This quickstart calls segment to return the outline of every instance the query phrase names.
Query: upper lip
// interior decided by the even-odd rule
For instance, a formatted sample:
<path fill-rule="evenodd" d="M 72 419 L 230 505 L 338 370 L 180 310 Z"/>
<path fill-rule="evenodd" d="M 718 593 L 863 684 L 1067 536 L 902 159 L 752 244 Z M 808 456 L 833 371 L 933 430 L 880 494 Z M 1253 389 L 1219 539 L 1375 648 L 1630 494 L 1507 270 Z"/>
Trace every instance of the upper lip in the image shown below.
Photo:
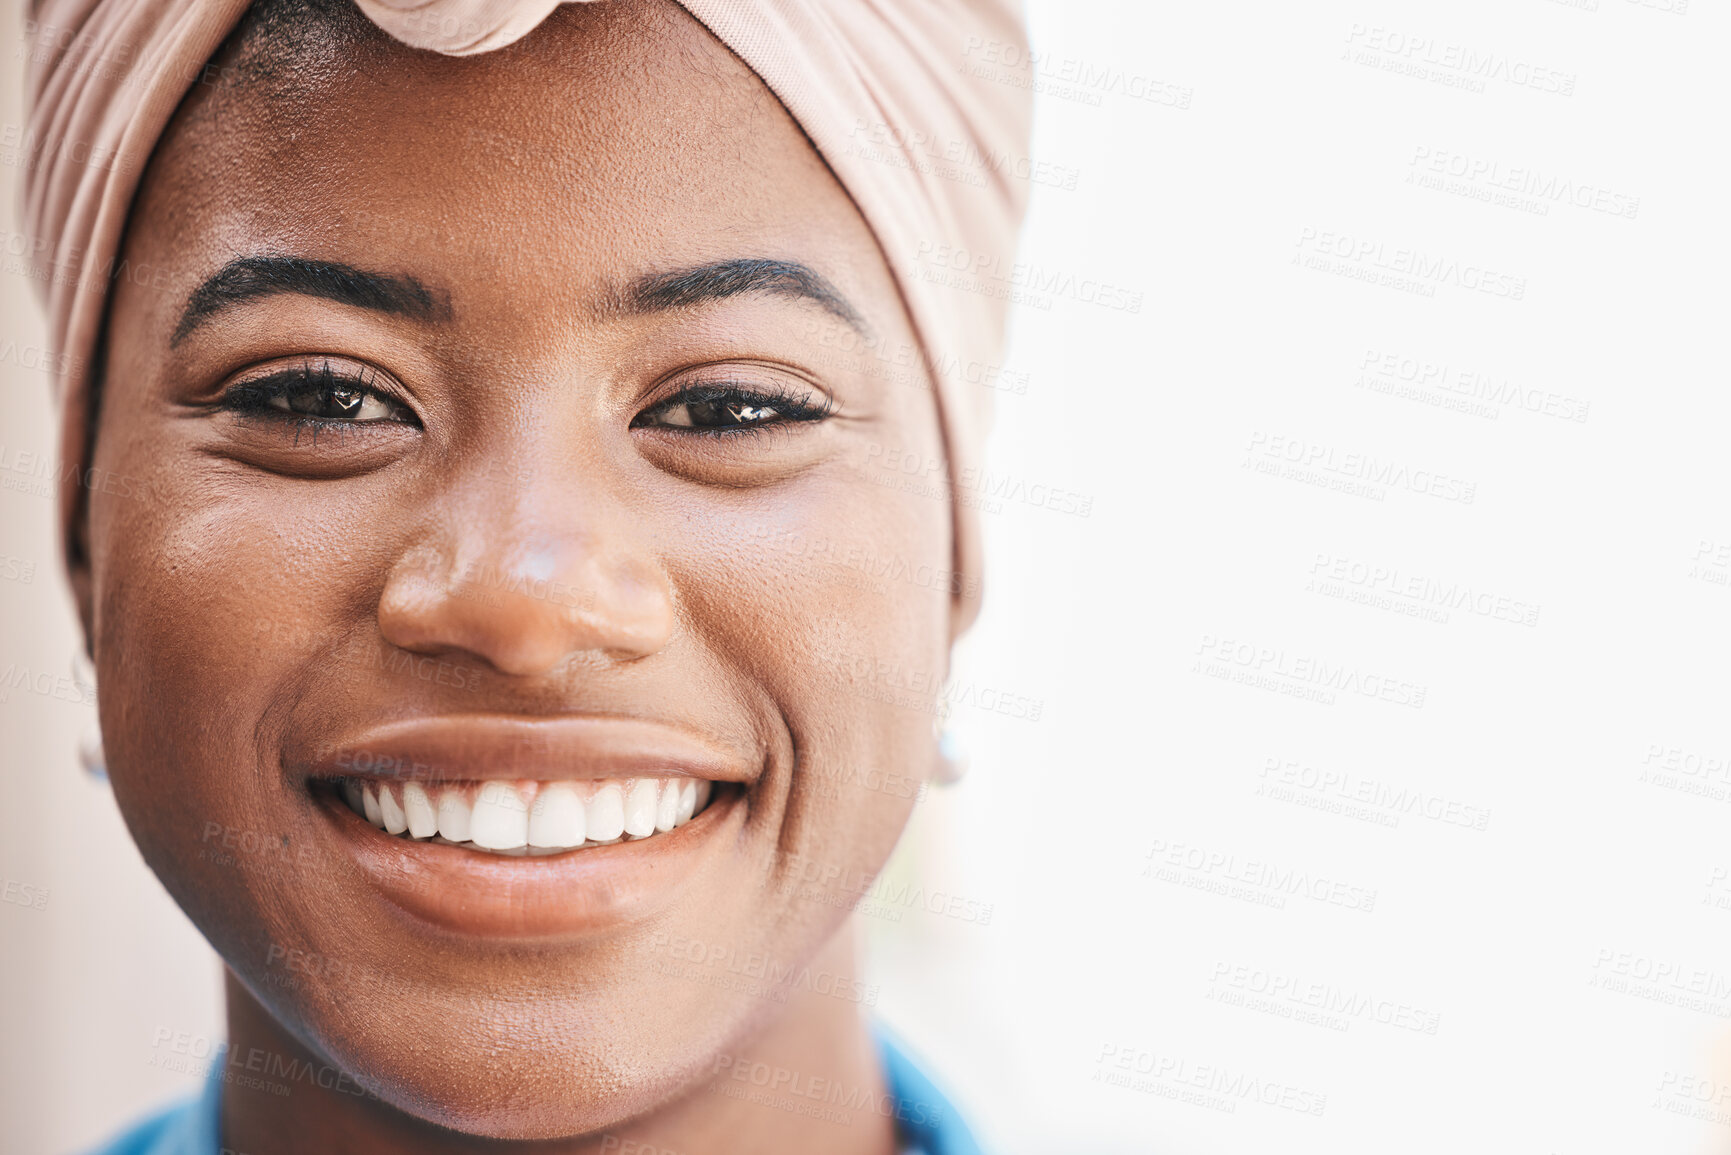
<path fill-rule="evenodd" d="M 633 718 L 577 716 L 531 718 L 495 715 L 443 715 L 396 720 L 369 728 L 288 761 L 311 777 L 360 777 L 436 781 L 474 781 L 504 779 L 567 780 L 683 776 L 714 781 L 748 782 L 754 775 L 751 762 L 681 728 Z"/>

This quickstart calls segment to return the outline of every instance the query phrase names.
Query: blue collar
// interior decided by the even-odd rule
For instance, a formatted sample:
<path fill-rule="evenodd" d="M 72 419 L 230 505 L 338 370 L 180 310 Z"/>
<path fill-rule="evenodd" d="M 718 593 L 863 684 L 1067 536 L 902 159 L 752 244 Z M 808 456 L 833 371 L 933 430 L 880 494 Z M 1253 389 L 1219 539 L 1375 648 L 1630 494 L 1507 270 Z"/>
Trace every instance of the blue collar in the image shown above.
<path fill-rule="evenodd" d="M 904 1155 L 981 1155 L 981 1150 L 970 1130 L 950 1102 L 881 1026 L 874 1026 L 874 1034 L 883 1063 L 889 1094 L 887 1101 L 878 1105 L 879 1112 L 893 1117 Z M 216 1062 L 200 1096 L 180 1102 L 139 1123 L 90 1155 L 220 1155 L 219 1128 L 223 1064 Z"/>
<path fill-rule="evenodd" d="M 882 1060 L 891 1098 L 894 1103 L 897 1134 L 906 1155 L 981 1155 L 981 1149 L 968 1126 L 947 1098 L 888 1034 L 880 1024 L 874 1024 L 874 1032 Z"/>

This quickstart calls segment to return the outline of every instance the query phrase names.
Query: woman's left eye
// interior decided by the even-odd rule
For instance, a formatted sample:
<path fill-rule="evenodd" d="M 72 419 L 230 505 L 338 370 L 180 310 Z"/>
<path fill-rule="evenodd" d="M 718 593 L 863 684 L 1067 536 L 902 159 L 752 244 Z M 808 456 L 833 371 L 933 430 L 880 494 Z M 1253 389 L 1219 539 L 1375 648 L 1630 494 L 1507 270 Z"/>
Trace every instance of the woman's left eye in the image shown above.
<path fill-rule="evenodd" d="M 819 421 L 831 411 L 827 401 L 816 400 L 810 393 L 767 392 L 735 385 L 701 385 L 688 388 L 672 398 L 640 414 L 631 424 L 635 427 L 650 426 L 706 432 L 732 432 L 799 422 Z"/>

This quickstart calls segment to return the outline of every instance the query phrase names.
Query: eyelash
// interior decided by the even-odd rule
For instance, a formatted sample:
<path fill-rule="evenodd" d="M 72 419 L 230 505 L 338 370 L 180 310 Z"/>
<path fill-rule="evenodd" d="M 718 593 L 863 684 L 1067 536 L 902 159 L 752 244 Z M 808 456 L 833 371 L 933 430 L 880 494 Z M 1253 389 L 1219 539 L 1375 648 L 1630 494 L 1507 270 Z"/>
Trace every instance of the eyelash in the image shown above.
<path fill-rule="evenodd" d="M 243 416 L 283 423 L 295 429 L 297 445 L 301 431 L 350 433 L 359 427 L 397 422 L 419 428 L 421 424 L 412 411 L 379 385 L 377 374 L 365 369 L 357 373 L 337 371 L 329 362 L 307 362 L 234 385 L 221 398 L 222 407 Z M 833 399 L 814 390 L 796 390 L 787 386 L 724 380 L 692 384 L 633 418 L 631 427 L 677 428 L 682 435 L 712 437 L 760 436 L 783 429 L 787 425 L 820 422 L 834 411 Z M 394 411 L 394 417 L 363 420 L 326 418 L 284 410 L 272 403 L 297 393 L 339 389 L 351 390 L 382 401 Z M 727 403 L 743 407 L 774 409 L 774 419 L 725 427 L 671 426 L 644 420 L 682 405 Z"/>
<path fill-rule="evenodd" d="M 799 390 L 780 384 L 771 385 L 725 380 L 690 385 L 646 410 L 631 422 L 631 427 L 677 428 L 681 435 L 712 437 L 760 436 L 785 429 L 788 425 L 818 422 L 828 418 L 834 411 L 833 399 L 814 390 Z M 772 420 L 716 428 L 656 425 L 644 419 L 681 405 L 730 402 L 750 407 L 775 409 L 777 416 Z"/>
<path fill-rule="evenodd" d="M 303 430 L 317 434 L 334 430 L 347 434 L 360 427 L 391 423 L 405 424 L 419 429 L 420 423 L 411 410 L 387 390 L 379 387 L 377 374 L 367 368 L 357 372 L 340 372 L 327 361 L 308 362 L 236 384 L 223 395 L 221 403 L 224 408 L 246 417 L 280 422 L 296 430 L 296 444 Z M 272 402 L 301 392 L 347 389 L 381 401 L 393 410 L 393 417 L 356 420 L 325 418 L 278 408 Z"/>

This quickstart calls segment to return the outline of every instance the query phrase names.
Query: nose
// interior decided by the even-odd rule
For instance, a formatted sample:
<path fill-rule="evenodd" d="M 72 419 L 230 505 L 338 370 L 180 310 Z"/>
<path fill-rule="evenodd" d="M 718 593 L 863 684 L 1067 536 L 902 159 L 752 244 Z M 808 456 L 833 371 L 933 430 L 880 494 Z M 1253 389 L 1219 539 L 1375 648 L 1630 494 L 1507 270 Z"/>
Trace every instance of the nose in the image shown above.
<path fill-rule="evenodd" d="M 489 478 L 451 487 L 435 519 L 392 565 L 379 602 L 378 621 L 386 642 L 416 653 L 467 651 L 506 675 L 529 677 L 548 674 L 578 654 L 601 655 L 618 662 L 638 659 L 659 651 L 672 636 L 675 619 L 672 590 L 667 575 L 629 519 L 596 490 Z"/>

